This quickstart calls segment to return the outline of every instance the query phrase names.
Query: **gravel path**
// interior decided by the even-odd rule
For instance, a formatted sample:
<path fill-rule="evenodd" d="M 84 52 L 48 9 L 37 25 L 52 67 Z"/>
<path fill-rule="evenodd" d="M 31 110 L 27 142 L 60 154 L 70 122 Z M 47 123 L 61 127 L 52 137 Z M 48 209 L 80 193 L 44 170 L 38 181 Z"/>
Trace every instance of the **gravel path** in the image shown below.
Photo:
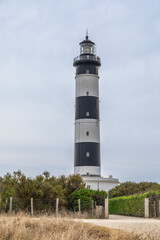
<path fill-rule="evenodd" d="M 110 214 L 109 219 L 80 219 L 80 221 L 81 221 L 92 224 L 109 228 L 116 229 L 125 230 L 123 231 L 130 232 L 135 234 L 139 234 L 143 237 L 145 237 L 150 240 L 160 240 L 160 220 L 152 219 L 148 219 L 132 217 L 129 217 L 117 215 L 111 215 Z"/>

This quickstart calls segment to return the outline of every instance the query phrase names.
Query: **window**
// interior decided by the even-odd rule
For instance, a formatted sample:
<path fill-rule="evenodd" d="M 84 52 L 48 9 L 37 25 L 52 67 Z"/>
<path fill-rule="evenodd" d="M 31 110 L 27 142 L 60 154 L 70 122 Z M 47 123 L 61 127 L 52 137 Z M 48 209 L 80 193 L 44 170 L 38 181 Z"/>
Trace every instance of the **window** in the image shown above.
<path fill-rule="evenodd" d="M 95 52 L 94 48 L 94 44 L 92 43 L 81 43 L 80 46 L 80 54 L 90 54 L 90 53 L 94 54 Z M 89 55 L 87 55 L 87 58 L 89 58 Z"/>
<path fill-rule="evenodd" d="M 89 112 L 86 112 L 86 116 L 89 116 Z"/>
<path fill-rule="evenodd" d="M 86 134 L 86 136 L 89 136 L 89 131 L 87 131 Z"/>
<path fill-rule="evenodd" d="M 86 152 L 86 157 L 89 157 L 90 155 L 90 153 L 88 152 Z"/>
<path fill-rule="evenodd" d="M 89 185 L 87 185 L 87 189 L 90 189 L 91 186 Z"/>
<path fill-rule="evenodd" d="M 86 92 L 87 97 L 89 94 L 89 92 Z"/>
<path fill-rule="evenodd" d="M 89 74 L 89 70 L 86 70 L 86 74 Z"/>

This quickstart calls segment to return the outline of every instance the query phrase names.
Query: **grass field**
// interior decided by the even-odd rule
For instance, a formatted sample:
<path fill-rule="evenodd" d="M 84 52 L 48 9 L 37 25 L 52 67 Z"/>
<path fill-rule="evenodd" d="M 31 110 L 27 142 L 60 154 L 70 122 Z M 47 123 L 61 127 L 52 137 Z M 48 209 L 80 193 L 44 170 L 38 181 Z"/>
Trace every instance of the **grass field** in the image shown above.
<path fill-rule="evenodd" d="M 40 239 L 47 240 L 139 240 L 140 238 L 124 232 L 116 230 L 106 229 L 108 228 L 98 227 L 83 223 L 75 222 L 72 220 L 64 218 L 46 217 L 45 216 L 34 218 L 22 215 L 18 215 L 10 217 L 9 216 L 1 215 L 0 220 L 0 240 L 42 240 Z"/>

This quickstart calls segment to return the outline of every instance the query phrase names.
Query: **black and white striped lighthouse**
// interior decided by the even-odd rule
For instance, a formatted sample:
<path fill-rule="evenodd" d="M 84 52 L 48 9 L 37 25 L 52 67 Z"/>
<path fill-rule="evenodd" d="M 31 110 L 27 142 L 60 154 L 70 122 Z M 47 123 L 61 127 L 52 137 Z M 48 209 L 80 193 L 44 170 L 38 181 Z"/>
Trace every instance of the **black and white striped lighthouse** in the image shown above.
<path fill-rule="evenodd" d="M 99 81 L 98 70 L 101 65 L 100 58 L 96 56 L 95 49 L 95 43 L 88 39 L 88 34 L 86 34 L 86 38 L 80 44 L 80 55 L 75 58 L 73 65 L 76 69 L 76 78 L 75 76 L 76 84 L 76 88 L 75 111 L 75 136 L 74 169 L 74 173 L 83 176 L 101 176 L 100 151 L 100 135 L 99 112 Z"/>

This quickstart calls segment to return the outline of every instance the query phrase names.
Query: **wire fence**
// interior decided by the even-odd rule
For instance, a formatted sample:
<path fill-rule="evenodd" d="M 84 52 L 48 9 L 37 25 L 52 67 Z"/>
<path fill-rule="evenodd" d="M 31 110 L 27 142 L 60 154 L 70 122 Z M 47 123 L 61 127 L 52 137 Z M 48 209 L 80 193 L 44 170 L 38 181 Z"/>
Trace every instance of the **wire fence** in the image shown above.
<path fill-rule="evenodd" d="M 16 214 L 21 211 L 32 216 L 41 214 L 54 215 L 58 217 L 59 216 L 69 215 L 73 217 L 87 217 L 96 218 L 107 218 L 108 216 L 108 197 L 106 200 L 105 198 L 103 204 L 101 201 L 101 205 L 95 201 L 92 201 L 91 205 L 92 206 L 88 208 L 85 201 L 78 199 L 77 202 L 77 206 L 73 208 L 69 208 L 64 205 L 63 201 L 62 200 L 61 202 L 59 198 L 54 199 L 50 199 L 26 198 L 18 198 L 11 197 L 7 198 L 0 198 L 0 213 L 6 213 L 10 215 Z"/>
<path fill-rule="evenodd" d="M 0 198 L 0 213 L 6 213 L 10 215 L 15 214 L 21 211 L 25 212 L 27 214 L 32 215 L 30 216 L 41 214 L 53 215 L 57 216 L 68 215 L 75 217 L 106 218 L 110 217 L 109 216 L 109 210 L 108 205 L 109 201 L 108 197 L 99 203 L 95 202 L 97 201 L 92 201 L 91 206 L 86 208 L 83 206 L 88 206 L 85 199 L 85 201 L 79 199 L 78 198 L 76 207 L 72 208 L 68 208 L 59 198 L 54 199 L 50 199 L 26 198 L 17 198 L 12 197 L 8 198 Z M 154 195 L 152 197 L 144 199 L 144 216 L 141 217 L 150 218 L 160 218 L 160 198 Z"/>

